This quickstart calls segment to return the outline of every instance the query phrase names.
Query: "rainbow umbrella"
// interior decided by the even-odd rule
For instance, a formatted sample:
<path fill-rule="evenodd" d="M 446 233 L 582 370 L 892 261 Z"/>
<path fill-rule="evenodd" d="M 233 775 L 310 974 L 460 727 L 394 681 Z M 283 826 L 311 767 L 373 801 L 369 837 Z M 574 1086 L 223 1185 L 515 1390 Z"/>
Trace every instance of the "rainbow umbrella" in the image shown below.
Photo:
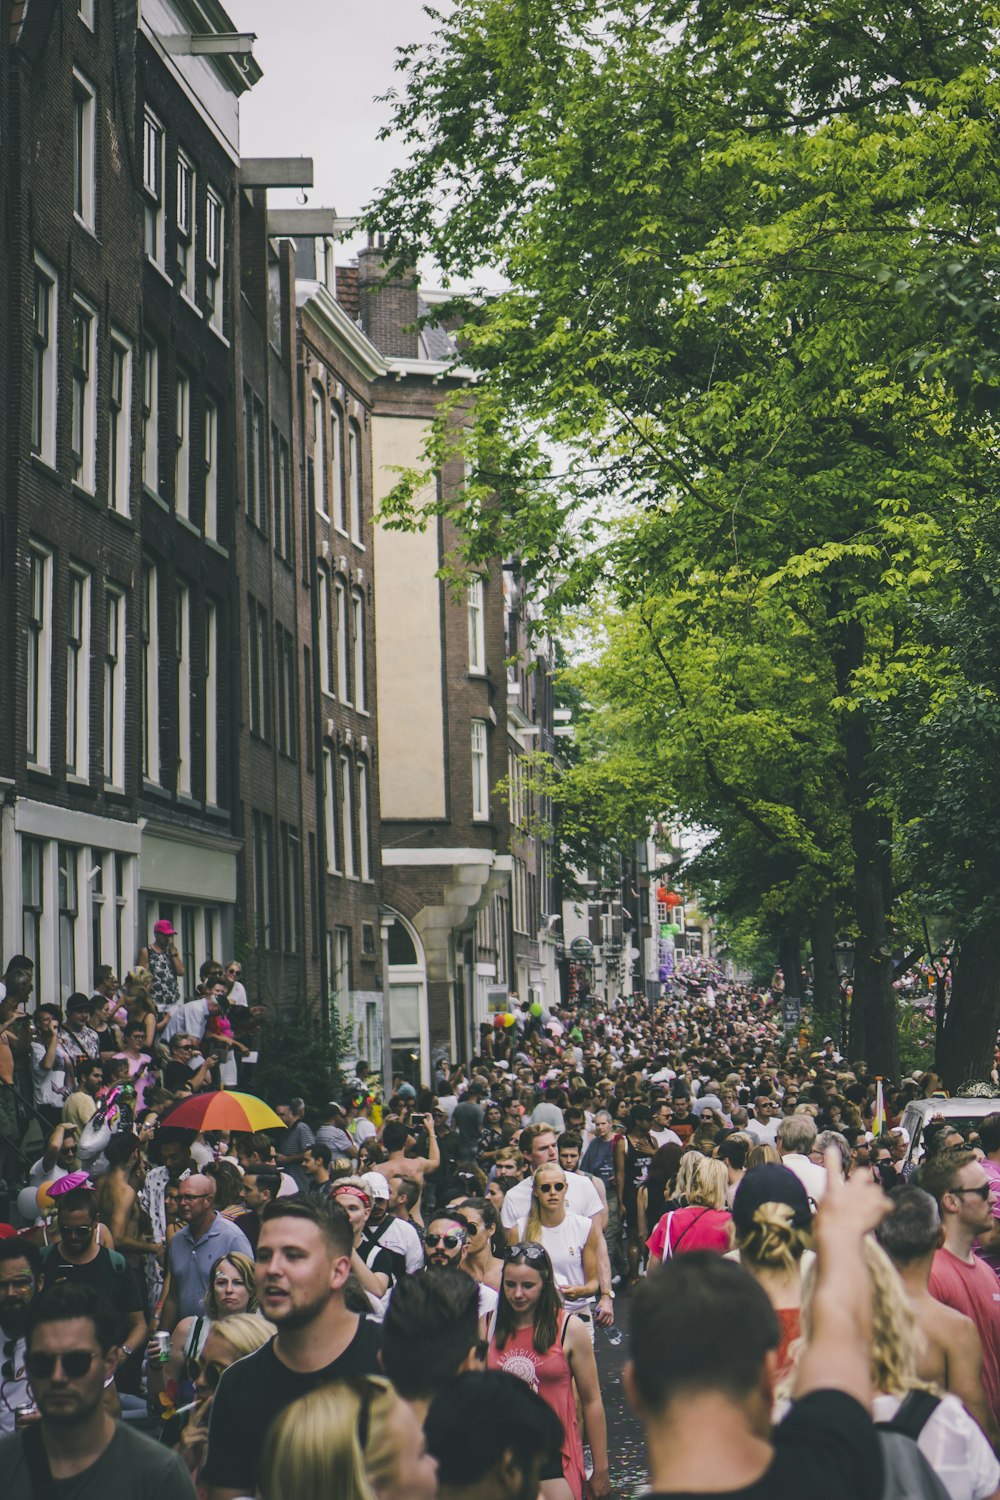
<path fill-rule="evenodd" d="M 221 1090 L 198 1094 L 182 1101 L 163 1116 L 161 1124 L 196 1131 L 218 1130 L 251 1133 L 278 1128 L 287 1128 L 279 1116 L 263 1101 L 255 1096 L 237 1091 Z"/>

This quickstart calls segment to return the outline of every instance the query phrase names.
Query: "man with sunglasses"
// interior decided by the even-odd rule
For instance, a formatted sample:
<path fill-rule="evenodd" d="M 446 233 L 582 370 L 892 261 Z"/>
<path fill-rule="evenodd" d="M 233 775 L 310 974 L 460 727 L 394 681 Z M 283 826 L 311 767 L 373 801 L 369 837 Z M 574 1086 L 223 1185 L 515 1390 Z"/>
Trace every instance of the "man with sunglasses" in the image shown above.
<path fill-rule="evenodd" d="M 424 1236 L 425 1263 L 432 1267 L 448 1267 L 473 1275 L 467 1264 L 470 1250 L 469 1224 L 460 1213 L 449 1211 L 438 1215 L 430 1221 Z M 479 1317 L 492 1315 L 498 1303 L 498 1293 L 484 1282 L 479 1282 Z"/>
<path fill-rule="evenodd" d="M 41 1277 L 41 1255 L 33 1244 L 19 1238 L 8 1238 L 0 1242 L 0 1385 L 0 1436 L 10 1435 L 15 1429 L 15 1410 L 31 1402 L 27 1384 L 25 1333 L 28 1314 L 38 1291 Z"/>
<path fill-rule="evenodd" d="M 27 1373 L 42 1418 L 0 1441 L 0 1491 L 7 1500 L 36 1500 L 42 1496 L 100 1495 L 102 1500 L 191 1500 L 191 1481 L 183 1462 L 166 1448 L 109 1415 L 102 1401 L 104 1386 L 116 1367 L 115 1318 L 112 1309 L 87 1287 L 64 1286 L 35 1301 L 27 1317 Z"/>
<path fill-rule="evenodd" d="M 996 1196 L 981 1162 L 972 1150 L 948 1149 L 925 1161 L 920 1170 L 920 1187 L 938 1201 L 944 1245 L 935 1254 L 929 1286 L 932 1297 L 971 1318 L 976 1325 L 983 1351 L 983 1386 L 994 1422 L 1000 1423 L 1000 1284 L 994 1271 L 974 1253 L 974 1246 L 980 1235 L 989 1235 L 994 1224 L 993 1210 Z"/>

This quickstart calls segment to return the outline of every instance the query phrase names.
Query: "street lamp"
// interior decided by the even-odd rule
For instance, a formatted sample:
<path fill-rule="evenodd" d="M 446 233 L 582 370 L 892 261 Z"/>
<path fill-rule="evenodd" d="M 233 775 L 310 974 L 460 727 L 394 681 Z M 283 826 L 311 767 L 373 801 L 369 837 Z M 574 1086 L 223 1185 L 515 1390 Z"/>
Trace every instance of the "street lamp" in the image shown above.
<path fill-rule="evenodd" d="M 839 983 L 840 997 L 840 1046 L 843 1052 L 847 1046 L 847 989 L 854 976 L 855 956 L 855 944 L 847 939 L 836 942 L 833 946 L 833 956 Z"/>

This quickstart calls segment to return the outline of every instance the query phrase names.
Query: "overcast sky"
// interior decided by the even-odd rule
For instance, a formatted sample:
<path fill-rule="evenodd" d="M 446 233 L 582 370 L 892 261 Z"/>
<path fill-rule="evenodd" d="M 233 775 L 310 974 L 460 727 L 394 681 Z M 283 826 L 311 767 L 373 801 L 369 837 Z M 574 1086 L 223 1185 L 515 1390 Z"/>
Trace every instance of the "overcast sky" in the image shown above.
<path fill-rule="evenodd" d="M 357 213 L 405 156 L 398 143 L 376 141 L 378 130 L 389 119 L 389 108 L 373 101 L 393 87 L 395 48 L 430 35 L 431 23 L 418 0 L 286 0 L 279 6 L 272 0 L 229 0 L 227 8 L 237 30 L 257 33 L 254 55 L 263 70 L 263 79 L 241 99 L 241 152 L 247 156 L 312 156 L 315 187 L 307 193 L 310 206 L 335 208 L 342 217 Z M 276 207 L 296 202 L 294 195 L 270 194 Z M 346 245 L 337 254 L 348 258 L 350 251 Z"/>

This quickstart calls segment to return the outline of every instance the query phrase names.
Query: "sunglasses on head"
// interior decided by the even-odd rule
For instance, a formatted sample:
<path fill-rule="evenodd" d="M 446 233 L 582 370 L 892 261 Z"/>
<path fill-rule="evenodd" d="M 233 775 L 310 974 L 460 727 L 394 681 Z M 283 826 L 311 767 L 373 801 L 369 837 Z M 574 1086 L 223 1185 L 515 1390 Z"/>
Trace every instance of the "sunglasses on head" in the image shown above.
<path fill-rule="evenodd" d="M 47 1380 L 52 1378 L 57 1366 L 61 1366 L 65 1379 L 79 1379 L 86 1375 L 97 1355 L 94 1350 L 72 1350 L 56 1354 L 43 1351 L 29 1352 L 26 1359 L 27 1371 L 32 1380 Z"/>
<path fill-rule="evenodd" d="M 548 1258 L 545 1247 L 536 1242 L 522 1242 L 517 1244 L 506 1246 L 504 1252 L 504 1258 L 508 1261 L 523 1260 L 530 1264 L 547 1262 Z"/>
<path fill-rule="evenodd" d="M 453 1250 L 464 1244 L 466 1237 L 464 1232 L 457 1230 L 446 1234 L 430 1233 L 425 1234 L 425 1245 L 431 1249 L 436 1248 L 440 1245 L 449 1250 Z"/>

